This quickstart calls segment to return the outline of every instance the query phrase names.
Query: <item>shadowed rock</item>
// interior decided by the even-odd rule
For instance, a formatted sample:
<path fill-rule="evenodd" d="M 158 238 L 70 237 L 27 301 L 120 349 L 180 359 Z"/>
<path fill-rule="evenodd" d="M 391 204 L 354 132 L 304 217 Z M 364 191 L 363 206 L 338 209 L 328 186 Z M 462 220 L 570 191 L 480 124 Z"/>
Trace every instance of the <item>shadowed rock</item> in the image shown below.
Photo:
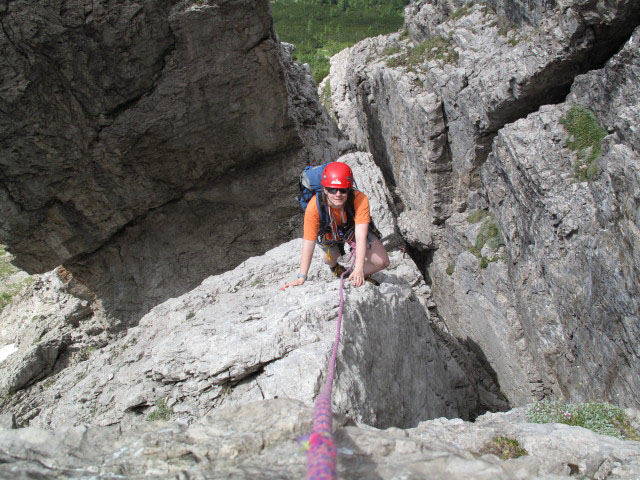
<path fill-rule="evenodd" d="M 263 252 L 292 236 L 294 178 L 305 164 L 337 158 L 339 134 L 320 112 L 308 69 L 292 63 L 290 49 L 281 47 L 274 33 L 267 1 L 214 1 L 199 6 L 192 3 L 163 1 L 85 4 L 58 0 L 43 6 L 20 0 L 2 5 L 1 30 L 3 85 L 0 95 L 0 143 L 2 150 L 0 200 L 4 213 L 0 227 L 0 237 L 15 256 L 15 264 L 32 273 L 45 271 L 63 263 L 98 296 L 107 312 L 121 319 L 132 319 L 171 296 L 188 291 L 209 275 L 231 268 L 249 256 Z"/>

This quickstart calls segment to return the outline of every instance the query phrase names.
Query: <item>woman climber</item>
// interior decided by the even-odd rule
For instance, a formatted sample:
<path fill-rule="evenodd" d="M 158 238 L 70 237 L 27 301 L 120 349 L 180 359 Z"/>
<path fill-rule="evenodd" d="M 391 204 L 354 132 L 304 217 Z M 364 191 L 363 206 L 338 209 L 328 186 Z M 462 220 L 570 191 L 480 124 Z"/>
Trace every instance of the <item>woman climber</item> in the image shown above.
<path fill-rule="evenodd" d="M 353 189 L 354 182 L 351 168 L 343 162 L 331 162 L 323 169 L 321 182 L 322 190 L 316 194 L 321 196 L 316 200 L 315 195 L 307 204 L 304 219 L 303 244 L 300 262 L 300 270 L 295 280 L 280 287 L 281 291 L 289 287 L 302 285 L 306 281 L 316 242 L 318 243 L 325 253 L 324 262 L 328 265 L 335 276 L 339 277 L 346 269 L 338 263 L 338 257 L 345 254 L 344 248 L 345 242 L 355 241 L 356 259 L 354 268 L 348 279 L 356 287 L 362 286 L 365 280 L 377 285 L 371 275 L 389 266 L 389 258 L 373 224 L 370 224 L 369 200 L 365 194 Z"/>

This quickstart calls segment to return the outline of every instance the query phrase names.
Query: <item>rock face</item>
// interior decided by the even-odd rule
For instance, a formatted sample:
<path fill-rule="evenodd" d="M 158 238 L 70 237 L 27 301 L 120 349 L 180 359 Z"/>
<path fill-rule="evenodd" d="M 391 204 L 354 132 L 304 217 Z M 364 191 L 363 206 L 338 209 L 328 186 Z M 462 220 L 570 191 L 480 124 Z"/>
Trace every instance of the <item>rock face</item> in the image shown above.
<path fill-rule="evenodd" d="M 602 69 L 578 77 L 565 104 L 544 107 L 538 112 L 502 130 L 495 141 L 493 151 L 483 169 L 483 175 L 492 209 L 503 230 L 510 257 L 509 272 L 527 340 L 539 353 L 536 357 L 539 371 L 545 372 L 546 382 L 556 388 L 558 394 L 582 400 L 601 395 L 603 386 L 609 398 L 633 399 L 640 390 L 637 370 L 638 356 L 637 343 L 640 337 L 639 315 L 640 309 L 640 244 L 639 237 L 640 137 L 633 126 L 640 120 L 640 109 L 635 99 L 640 93 L 640 29 L 636 29 L 629 43 Z M 566 120 L 571 113 L 584 112 L 579 107 L 592 109 L 596 113 L 591 122 L 602 122 L 608 134 L 604 140 L 602 153 L 592 166 L 583 163 L 565 146 L 571 131 Z M 576 181 L 581 171 L 592 170 L 589 181 Z"/>
<path fill-rule="evenodd" d="M 19 425 L 55 427 L 91 423 L 129 427 L 168 408 L 177 420 L 191 424 L 212 409 L 269 398 L 290 397 L 311 404 L 321 384 L 333 340 L 338 299 L 338 283 L 322 264 L 318 250 L 309 283 L 283 292 L 277 289 L 297 270 L 301 240 L 282 245 L 261 257 L 252 257 L 233 270 L 210 278 L 187 294 L 154 307 L 135 327 L 124 332 L 110 324 L 95 300 L 64 268 L 37 278 L 32 287 L 0 315 L 1 343 L 7 355 L 0 363 L 3 411 L 11 412 Z M 393 252 L 391 268 L 377 276 L 384 283 L 378 288 L 347 289 L 346 311 L 334 397 L 336 409 L 354 420 L 380 426 L 413 426 L 423 419 L 440 416 L 472 418 L 487 410 L 504 410 L 508 405 L 480 361 L 438 324 L 431 312 L 430 291 L 412 260 L 400 251 Z M 372 215 L 387 244 L 399 241 L 389 206 L 390 194 L 369 153 L 358 152 L 340 157 L 351 166 L 360 187 L 368 192 Z"/>
<path fill-rule="evenodd" d="M 521 404 L 550 395 L 580 400 L 605 398 L 628 405 L 637 405 L 637 279 L 640 274 L 637 265 L 637 163 L 639 143 L 633 126 L 637 121 L 637 33 L 631 34 L 640 21 L 640 6 L 635 2 L 518 2 L 439 2 L 426 0 L 412 3 L 407 9 L 406 32 L 366 40 L 332 58 L 331 75 L 321 89 L 329 87 L 332 112 L 351 141 L 374 155 L 394 197 L 399 229 L 432 289 L 436 311 L 449 332 L 486 360 L 510 403 Z M 593 109 L 606 134 L 597 180 L 587 180 L 574 166 L 582 161 L 568 148 L 574 139 L 559 122 L 574 104 Z M 570 94 L 565 105 L 554 107 L 543 105 L 562 102 Z M 597 145 L 581 155 L 587 159 Z M 622 47 L 622 51 L 605 64 Z"/>
<path fill-rule="evenodd" d="M 98 295 L 107 311 L 119 318 L 133 318 L 169 297 L 187 291 L 211 274 L 232 268 L 249 256 L 265 251 L 294 235 L 289 224 L 296 209 L 291 201 L 296 176 L 305 164 L 337 158 L 340 135 L 320 112 L 308 70 L 291 62 L 289 47 L 281 47 L 274 33 L 267 1 L 213 1 L 199 6 L 190 2 L 153 1 L 85 4 L 58 0 L 43 6 L 21 1 L 0 4 L 3 84 L 0 95 L 0 133 L 2 181 L 0 200 L 4 212 L 0 236 L 15 256 L 15 264 L 32 273 L 46 271 L 62 263 Z"/>
<path fill-rule="evenodd" d="M 311 404 L 322 382 L 333 339 L 339 300 L 338 283 L 326 268 L 315 268 L 306 285 L 281 292 L 277 288 L 296 272 L 301 241 L 296 239 L 269 252 L 264 256 L 251 258 L 230 272 L 210 278 L 189 293 L 154 308 L 133 328 L 101 349 L 89 349 L 86 358 L 17 395 L 13 409 L 18 423 L 53 427 L 86 423 L 133 425 L 152 412 L 155 405 L 166 404 L 178 420 L 189 423 L 222 406 L 270 398 L 289 397 Z M 334 397 L 337 410 L 358 421 L 381 426 L 414 426 L 423 418 L 442 416 L 470 418 L 489 408 L 504 408 L 505 404 L 487 373 L 483 378 L 469 360 L 442 341 L 420 296 L 428 296 L 428 289 L 410 258 L 397 253 L 392 255 L 393 268 L 380 276 L 381 287 L 347 288 L 345 316 Z M 49 352 L 50 346 L 44 338 L 33 349 Z M 9 357 L 22 358 L 27 373 L 30 355 L 16 353 Z"/>
<path fill-rule="evenodd" d="M 43 275 L 36 275 L 31 282 L 0 314 L 0 343 L 5 354 L 0 357 L 1 370 L 0 391 L 2 395 L 11 395 L 59 371 L 69 365 L 85 359 L 89 352 L 105 345 L 113 338 L 112 324 L 96 306 L 90 293 L 75 281 L 69 272 L 61 268 Z"/>
<path fill-rule="evenodd" d="M 124 432 L 114 427 L 74 427 L 49 431 L 32 428 L 17 430 L 0 430 L 0 475 L 7 478 L 76 479 L 98 476 L 134 479 L 151 478 L 157 479 L 190 478 L 222 479 L 233 478 L 296 479 L 305 477 L 306 456 L 297 439 L 311 430 L 312 410 L 291 399 L 276 399 L 216 410 L 191 426 L 173 422 L 150 422 Z M 421 423 L 415 428 L 404 431 L 394 428 L 383 430 L 346 424 L 343 419 L 335 419 L 340 479 L 378 478 L 383 479 L 403 478 L 466 479 L 483 479 L 569 479 L 579 475 L 584 478 L 635 479 L 640 471 L 640 444 L 595 434 L 582 428 L 555 424 L 543 425 L 523 423 L 521 409 L 504 414 L 487 414 L 472 424 L 458 420 L 439 419 Z M 529 454 L 516 459 L 502 460 L 489 452 L 492 440 L 499 436 L 517 439 Z"/>
<path fill-rule="evenodd" d="M 0 90 L 1 198 L 5 213 L 0 232 L 22 267 L 39 272 L 63 262 L 66 267 L 40 276 L 0 314 L 0 476 L 23 478 L 84 478 L 98 475 L 131 478 L 301 478 L 305 459 L 295 439 L 310 429 L 310 404 L 321 385 L 336 323 L 339 285 L 316 255 L 309 281 L 300 287 L 278 290 L 297 270 L 301 241 L 283 241 L 298 233 L 300 214 L 291 200 L 302 165 L 330 160 L 351 147 L 320 109 L 307 68 L 291 61 L 291 46 L 278 44 L 265 1 L 107 3 L 51 2 L 40 8 L 19 0 L 0 3 L 3 85 Z M 338 55 L 322 91 L 330 93 L 331 112 L 360 151 L 343 157 L 372 201 L 372 213 L 391 252 L 392 267 L 377 276 L 382 286 L 349 287 L 334 391 L 341 478 L 508 478 L 639 478 L 640 444 L 598 436 L 580 428 L 525 423 L 522 409 L 480 416 L 473 425 L 460 420 L 421 420 L 441 416 L 472 419 L 483 412 L 550 396 L 578 400 L 606 399 L 637 406 L 640 249 L 639 91 L 640 79 L 640 3 L 629 1 L 468 2 L 427 0 L 408 7 L 406 32 L 367 40 Z M 488 453 L 496 436 L 516 438 L 530 455 L 505 462 Z"/>

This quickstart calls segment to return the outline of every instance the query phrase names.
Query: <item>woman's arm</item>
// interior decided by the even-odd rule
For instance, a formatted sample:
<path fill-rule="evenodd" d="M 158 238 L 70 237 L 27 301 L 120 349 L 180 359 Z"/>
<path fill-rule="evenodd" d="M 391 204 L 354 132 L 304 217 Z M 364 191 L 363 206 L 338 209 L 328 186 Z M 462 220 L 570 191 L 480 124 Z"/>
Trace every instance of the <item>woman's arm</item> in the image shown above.
<path fill-rule="evenodd" d="M 316 242 L 314 241 L 303 239 L 303 244 L 300 262 L 300 268 L 299 273 L 306 276 L 308 274 L 314 251 Z M 280 290 L 283 290 L 289 287 L 302 285 L 305 281 L 305 278 L 299 278 L 280 287 Z"/>
<path fill-rule="evenodd" d="M 356 224 L 355 227 L 356 253 L 356 260 L 353 272 L 349 276 L 348 280 L 353 282 L 354 286 L 357 287 L 361 286 L 364 282 L 364 265 L 367 245 L 368 223 L 361 224 Z"/>

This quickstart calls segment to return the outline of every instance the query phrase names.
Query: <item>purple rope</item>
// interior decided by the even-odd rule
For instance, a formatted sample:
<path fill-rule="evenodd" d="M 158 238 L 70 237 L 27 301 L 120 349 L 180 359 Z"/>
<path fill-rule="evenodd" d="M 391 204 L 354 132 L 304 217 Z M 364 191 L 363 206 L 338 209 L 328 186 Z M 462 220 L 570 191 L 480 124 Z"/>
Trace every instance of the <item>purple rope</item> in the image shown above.
<path fill-rule="evenodd" d="M 307 480 L 337 480 L 337 448 L 332 435 L 332 387 L 335 371 L 335 366 L 340 336 L 344 299 L 343 293 L 344 277 L 353 269 L 355 262 L 355 246 L 350 241 L 352 262 L 348 269 L 341 274 L 339 291 L 340 297 L 336 335 L 330 359 L 328 371 L 324 386 L 315 400 L 312 432 L 309 438 L 309 449 L 307 453 Z"/>

